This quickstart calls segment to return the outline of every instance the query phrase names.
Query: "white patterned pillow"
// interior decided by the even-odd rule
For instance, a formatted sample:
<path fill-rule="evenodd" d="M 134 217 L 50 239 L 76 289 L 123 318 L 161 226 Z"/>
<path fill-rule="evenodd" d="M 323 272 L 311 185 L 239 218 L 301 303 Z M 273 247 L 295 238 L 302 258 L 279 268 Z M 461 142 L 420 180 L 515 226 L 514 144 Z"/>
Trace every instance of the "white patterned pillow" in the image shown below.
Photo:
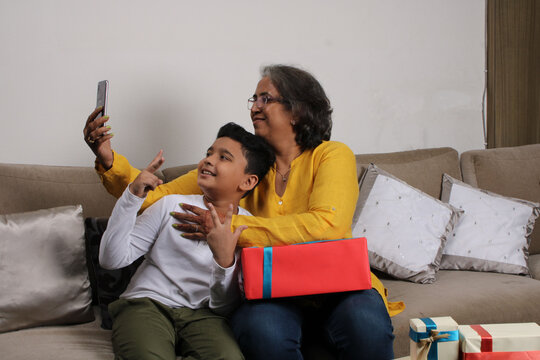
<path fill-rule="evenodd" d="M 439 268 L 443 248 L 445 244 L 447 234 L 451 232 L 459 217 L 459 211 L 411 186 L 372 164 L 367 169 L 360 183 L 360 193 L 353 221 L 353 237 L 367 237 L 370 265 L 374 268 L 380 270 L 398 278 L 420 283 L 430 283 L 436 280 L 435 275 Z"/>
<path fill-rule="evenodd" d="M 529 275 L 529 270 L 527 264 L 529 244 L 535 221 L 539 214 L 540 204 L 518 199 L 506 197 L 470 186 L 445 174 L 443 178 L 443 190 L 441 196 L 442 200 L 464 211 L 463 215 L 459 224 L 449 236 L 447 244 L 443 252 L 441 268 L 446 269 L 456 269 L 497 272 Z"/>

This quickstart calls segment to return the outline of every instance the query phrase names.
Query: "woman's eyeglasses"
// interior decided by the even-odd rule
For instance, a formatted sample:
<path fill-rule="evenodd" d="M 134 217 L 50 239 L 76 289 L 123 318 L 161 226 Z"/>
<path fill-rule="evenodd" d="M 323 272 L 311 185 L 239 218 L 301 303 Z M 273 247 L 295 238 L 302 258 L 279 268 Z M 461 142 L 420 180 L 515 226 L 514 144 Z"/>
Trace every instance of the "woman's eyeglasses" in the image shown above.
<path fill-rule="evenodd" d="M 248 101 L 247 106 L 248 110 L 251 110 L 255 104 L 257 108 L 262 110 L 267 104 L 275 102 L 283 103 L 286 100 L 280 99 L 275 99 L 271 97 L 266 95 L 261 95 L 263 96 L 249 98 Z"/>

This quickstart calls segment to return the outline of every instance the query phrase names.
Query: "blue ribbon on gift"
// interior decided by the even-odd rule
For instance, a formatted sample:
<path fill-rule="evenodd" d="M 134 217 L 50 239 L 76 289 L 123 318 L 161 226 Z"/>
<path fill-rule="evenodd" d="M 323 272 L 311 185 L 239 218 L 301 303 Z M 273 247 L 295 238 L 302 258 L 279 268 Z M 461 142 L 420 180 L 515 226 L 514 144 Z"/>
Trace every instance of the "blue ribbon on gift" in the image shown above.
<path fill-rule="evenodd" d="M 428 354 L 428 360 L 438 360 L 438 349 L 437 342 L 459 341 L 459 333 L 457 329 L 453 331 L 440 331 L 438 334 L 440 335 L 449 334 L 449 337 L 440 339 L 437 340 L 431 347 Z M 418 332 L 410 328 L 409 336 L 414 342 L 418 342 L 423 339 L 431 337 L 431 331 L 437 329 L 435 322 L 430 318 L 420 318 L 421 322 L 422 320 L 426 326 L 426 332 Z"/>
<path fill-rule="evenodd" d="M 265 247 L 263 255 L 263 291 L 262 298 L 264 299 L 271 298 L 272 290 L 272 270 L 273 252 L 272 247 Z"/>

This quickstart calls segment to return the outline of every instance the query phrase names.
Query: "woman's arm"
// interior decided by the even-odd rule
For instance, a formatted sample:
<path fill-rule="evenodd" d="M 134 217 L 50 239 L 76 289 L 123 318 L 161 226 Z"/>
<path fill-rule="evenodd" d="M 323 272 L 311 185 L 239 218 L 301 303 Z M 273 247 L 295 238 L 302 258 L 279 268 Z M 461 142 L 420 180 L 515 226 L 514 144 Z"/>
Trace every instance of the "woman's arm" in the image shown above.
<path fill-rule="evenodd" d="M 282 209 L 275 196 L 268 191 L 274 191 L 273 185 L 255 188 L 255 192 L 241 202 L 241 205 L 256 216 L 234 216 L 232 224 L 233 230 L 242 225 L 249 226 L 241 235 L 238 242 L 239 247 L 284 245 L 315 240 L 336 239 L 351 237 L 351 226 L 359 191 L 358 186 L 355 156 L 346 145 L 336 142 L 325 142 L 315 149 L 307 162 L 295 170 L 298 176 L 288 184 L 285 192 L 288 204 Z M 185 223 L 177 225 L 177 229 L 184 231 L 183 237 L 201 241 L 212 228 L 212 222 L 208 211 L 186 204 L 181 206 L 192 214 L 176 213 L 172 215 L 178 220 Z M 273 181 L 273 178 L 267 176 L 266 181 Z"/>
<path fill-rule="evenodd" d="M 118 198 L 122 194 L 124 190 L 138 175 L 140 171 L 129 164 L 128 160 L 120 154 L 113 152 L 114 156 L 114 160 L 111 168 L 107 170 L 96 160 L 96 170 L 100 177 L 103 184 L 109 193 Z M 156 187 L 155 190 L 149 192 L 148 195 L 141 208 L 143 210 L 166 195 L 173 194 L 203 194 L 197 184 L 197 170 L 195 169 L 186 174 L 177 178 L 174 180 Z"/>
<path fill-rule="evenodd" d="M 243 231 L 237 244 L 242 247 L 257 246 L 270 246 L 283 245 L 316 240 L 337 239 L 351 236 L 351 226 L 359 191 L 355 157 L 351 150 L 345 145 L 337 142 L 324 143 L 314 150 L 313 159 L 313 183 L 311 191 L 308 195 L 306 211 L 293 214 L 287 214 L 270 218 L 266 218 L 258 216 L 235 216 L 233 220 L 233 228 L 242 225 L 247 225 L 247 229 Z M 260 213 L 250 206 L 246 208 L 255 215 Z M 300 199 L 305 195 L 298 191 L 297 201 L 307 201 Z M 263 200 L 263 195 L 258 202 L 257 198 L 252 201 L 253 206 Z M 304 178 L 306 184 L 312 179 Z M 295 181 L 302 181 L 301 177 Z M 272 204 L 265 204 L 265 206 L 272 206 Z M 309 173 L 303 176 L 309 177 Z M 292 189 L 287 188 L 286 192 Z"/>

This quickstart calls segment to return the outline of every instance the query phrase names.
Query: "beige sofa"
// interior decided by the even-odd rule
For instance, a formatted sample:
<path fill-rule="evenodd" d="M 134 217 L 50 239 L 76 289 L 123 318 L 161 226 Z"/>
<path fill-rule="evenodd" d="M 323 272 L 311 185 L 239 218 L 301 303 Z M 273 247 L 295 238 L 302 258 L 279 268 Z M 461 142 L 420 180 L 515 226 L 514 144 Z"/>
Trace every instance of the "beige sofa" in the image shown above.
<path fill-rule="evenodd" d="M 533 277 L 483 272 L 439 270 L 435 283 L 424 285 L 395 279 L 380 273 L 381 280 L 388 289 L 390 300 L 406 302 L 406 310 L 392 319 L 396 337 L 394 345 L 396 358 L 408 355 L 409 351 L 408 338 L 409 318 L 451 315 L 459 324 L 517 322 L 540 322 L 540 228 L 533 232 L 528 266 Z M 460 155 L 452 148 L 423 149 L 393 153 L 357 155 L 358 171 L 360 176 L 369 163 L 373 163 L 417 188 L 435 197 L 440 197 L 442 173 L 446 173 L 467 183 L 502 195 L 540 202 L 540 144 L 520 147 L 469 151 Z M 0 215 L 73 204 L 83 204 L 84 217 L 108 217 L 116 200 L 105 191 L 92 167 L 67 167 L 36 165 L 0 164 Z M 97 317 L 94 321 L 81 324 L 47 326 L 0 333 L 0 348 L 4 359 L 112 359 L 113 355 L 110 343 L 110 331 L 101 329 L 98 308 L 94 306 Z M 165 168 L 160 174 L 166 182 L 193 168 L 193 165 Z M 315 345 L 306 349 L 306 358 L 325 358 L 325 350 Z"/>

